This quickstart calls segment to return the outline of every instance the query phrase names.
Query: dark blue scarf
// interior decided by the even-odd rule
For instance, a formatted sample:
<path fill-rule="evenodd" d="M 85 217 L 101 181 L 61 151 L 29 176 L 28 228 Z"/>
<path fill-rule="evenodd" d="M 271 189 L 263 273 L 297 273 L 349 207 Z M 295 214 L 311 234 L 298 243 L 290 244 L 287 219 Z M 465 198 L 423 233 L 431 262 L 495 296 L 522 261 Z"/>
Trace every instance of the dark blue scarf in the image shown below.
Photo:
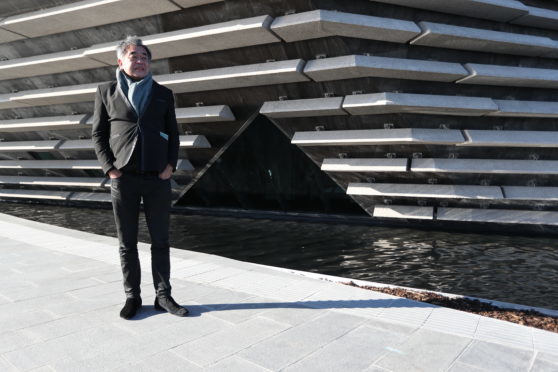
<path fill-rule="evenodd" d="M 145 110 L 149 100 L 153 81 L 151 73 L 150 73 L 141 80 L 135 81 L 129 78 L 123 71 L 118 68 L 116 71 L 116 76 L 118 84 L 134 109 L 139 116 L 141 116 Z"/>

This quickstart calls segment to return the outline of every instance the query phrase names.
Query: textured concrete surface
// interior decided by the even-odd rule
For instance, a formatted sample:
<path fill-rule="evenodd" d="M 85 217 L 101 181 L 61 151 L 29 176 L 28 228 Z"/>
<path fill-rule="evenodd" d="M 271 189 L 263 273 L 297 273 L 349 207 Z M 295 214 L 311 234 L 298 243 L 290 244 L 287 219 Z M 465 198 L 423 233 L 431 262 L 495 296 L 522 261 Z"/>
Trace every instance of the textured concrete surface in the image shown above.
<path fill-rule="evenodd" d="M 538 68 L 520 67 L 467 63 L 463 65 L 469 72 L 469 76 L 463 78 L 455 82 L 462 84 L 472 84 L 491 85 L 506 86 L 523 87 L 546 88 L 558 88 L 558 71 L 547 68 Z"/>
<path fill-rule="evenodd" d="M 424 0 L 420 1 L 410 0 L 374 0 L 380 2 L 430 10 L 484 19 L 488 19 L 503 22 L 512 20 L 528 13 L 527 6 L 516 0 L 466 0 L 449 2 L 445 0 Z"/>
<path fill-rule="evenodd" d="M 543 200 L 558 200 L 558 187 L 541 187 L 519 186 L 504 186 L 503 189 L 507 199 Z"/>
<path fill-rule="evenodd" d="M 389 196 L 412 197 L 437 198 L 445 198 L 502 199 L 503 195 L 500 187 L 494 186 L 462 185 L 415 184 L 372 183 L 350 183 L 347 190 L 347 194 L 353 195 Z"/>
<path fill-rule="evenodd" d="M 511 21 L 511 23 L 522 25 L 530 26 L 549 29 L 558 30 L 558 11 L 547 9 L 538 8 L 530 6 L 526 6 L 528 10 L 528 14 L 522 16 L 516 19 Z"/>
<path fill-rule="evenodd" d="M 314 81 L 318 82 L 367 77 L 376 77 L 445 82 L 453 82 L 470 74 L 460 63 L 429 61 L 413 59 L 381 57 L 357 55 L 349 55 L 345 56 L 319 59 L 308 61 L 304 69 L 304 73 Z"/>
<path fill-rule="evenodd" d="M 89 0 L 69 4 L 38 11 L 16 15 L 3 19 L 0 23 L 0 28 L 31 38 L 52 34 L 70 31 L 152 15 L 179 10 L 180 8 L 171 2 L 166 0 L 154 2 L 150 0 L 115 0 L 111 1 L 95 0 Z"/>
<path fill-rule="evenodd" d="M 402 128 L 396 129 L 374 129 L 354 130 L 320 131 L 296 132 L 291 142 L 296 145 L 303 146 L 352 145 L 368 145 L 417 143 L 418 144 L 461 144 L 465 139 L 460 130 L 442 129 Z"/>
<path fill-rule="evenodd" d="M 552 131 L 518 131 L 496 130 L 465 130 L 463 131 L 468 139 L 468 142 L 460 145 L 469 146 L 492 146 L 515 147 L 558 147 L 558 132 Z"/>
<path fill-rule="evenodd" d="M 149 370 L 275 371 L 525 371 L 556 370 L 558 366 L 558 334 L 539 330 L 321 280 L 277 269 L 184 250 L 172 250 L 173 296 L 191 310 L 191 317 L 181 318 L 155 311 L 151 304 L 154 298 L 149 272 L 144 273 L 142 292 L 144 306 L 133 321 L 124 321 L 118 315 L 123 299 L 116 239 L 42 224 L 0 214 L 0 283 L 0 370 L 5 371 L 39 370 L 44 371 L 108 371 Z M 149 267 L 149 247 L 140 243 L 140 256 L 144 267 Z"/>
<path fill-rule="evenodd" d="M 148 46 L 152 52 L 155 60 L 171 57 L 196 54 L 228 49 L 278 42 L 280 39 L 268 30 L 272 20 L 271 16 L 264 15 L 248 18 L 191 28 L 185 28 L 180 30 L 143 36 L 143 43 Z M 84 51 L 84 55 L 92 59 L 112 65 L 116 62 L 115 52 L 118 41 L 112 41 L 94 45 Z"/>
<path fill-rule="evenodd" d="M 271 25 L 271 30 L 287 42 L 335 36 L 339 36 L 404 43 L 410 40 L 421 32 L 420 28 L 413 22 L 396 19 L 382 18 L 365 15 L 325 10 L 315 10 L 306 12 L 277 17 Z"/>
<path fill-rule="evenodd" d="M 0 120 L 0 131 L 5 132 L 18 132 L 43 130 L 64 129 L 89 127 L 87 121 L 91 115 L 69 115 L 67 116 L 58 116 L 42 117 L 8 120 Z"/>
<path fill-rule="evenodd" d="M 508 100 L 494 100 L 494 101 L 498 107 L 498 111 L 487 114 L 490 116 L 514 116 L 521 117 L 519 116 L 528 117 L 558 117 L 558 109 L 555 102 L 539 101 L 530 101 Z"/>
<path fill-rule="evenodd" d="M 195 107 L 179 108 L 175 110 L 177 121 L 179 123 L 194 123 L 213 122 L 234 121 L 235 117 L 229 106 L 223 105 L 216 105 L 214 106 L 205 106 Z"/>
<path fill-rule="evenodd" d="M 504 159 L 506 160 L 493 159 L 482 161 L 478 159 L 445 159 L 436 158 L 432 159 L 412 159 L 411 171 L 416 172 L 438 172 L 461 173 L 516 174 L 558 174 L 558 161 L 548 160 L 518 160 Z"/>
<path fill-rule="evenodd" d="M 428 22 L 418 22 L 423 32 L 423 33 L 411 42 L 412 44 L 443 48 L 458 49 L 480 51 L 492 53 L 498 53 L 550 57 L 556 57 L 558 54 L 558 42 L 546 37 L 537 36 L 514 33 L 495 31 Z"/>
<path fill-rule="evenodd" d="M 501 209 L 478 209 L 456 208 L 438 208 L 437 219 L 444 221 L 494 222 L 499 223 L 517 223 L 539 225 L 558 225 L 558 212 L 550 211 L 533 211 L 525 210 L 525 211 Z"/>
<path fill-rule="evenodd" d="M 434 213 L 434 207 L 428 207 L 392 205 L 391 206 L 378 205 L 374 207 L 373 215 L 374 217 L 403 219 L 411 219 L 432 220 Z"/>
<path fill-rule="evenodd" d="M 328 98 L 302 99 L 298 100 L 272 101 L 264 102 L 259 112 L 267 117 L 274 118 L 305 117 L 320 116 L 345 115 L 348 113 L 342 109 L 343 97 L 330 97 Z"/>
<path fill-rule="evenodd" d="M 347 96 L 344 101 L 343 108 L 353 115 L 385 114 L 386 113 L 416 113 L 440 115 L 456 115 L 481 116 L 498 110 L 498 106 L 490 98 L 482 97 L 470 97 L 424 94 L 394 93 L 385 92 L 381 93 L 363 94 Z"/>
<path fill-rule="evenodd" d="M 395 159 L 385 158 L 372 158 L 368 159 L 364 158 L 354 159 L 349 159 L 345 158 L 341 159 L 328 158 L 323 161 L 321 169 L 325 171 L 336 172 L 389 172 L 387 171 L 396 172 L 407 172 L 407 167 L 408 159 L 404 158 Z"/>

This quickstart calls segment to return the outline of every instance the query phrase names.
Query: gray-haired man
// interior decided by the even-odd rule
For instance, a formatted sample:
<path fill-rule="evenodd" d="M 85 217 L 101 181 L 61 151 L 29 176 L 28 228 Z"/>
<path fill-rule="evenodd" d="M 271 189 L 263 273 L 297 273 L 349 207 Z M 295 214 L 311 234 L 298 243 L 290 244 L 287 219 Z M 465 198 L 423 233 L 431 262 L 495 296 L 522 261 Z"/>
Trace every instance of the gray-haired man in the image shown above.
<path fill-rule="evenodd" d="M 99 85 L 96 95 L 92 133 L 96 154 L 104 172 L 111 180 L 111 194 L 119 242 L 119 247 L 126 302 L 120 313 L 121 318 L 131 319 L 141 306 L 140 287 L 141 273 L 137 245 L 139 211 L 142 198 L 147 224 L 151 239 L 151 257 L 153 280 L 156 293 L 155 308 L 180 316 L 186 316 L 188 311 L 176 303 L 171 296 L 169 244 L 168 234 L 171 203 L 171 193 L 170 178 L 177 165 L 179 144 L 178 131 L 174 108 L 173 92 L 153 81 L 150 72 L 151 51 L 137 37 L 129 37 L 118 45 L 116 81 Z"/>

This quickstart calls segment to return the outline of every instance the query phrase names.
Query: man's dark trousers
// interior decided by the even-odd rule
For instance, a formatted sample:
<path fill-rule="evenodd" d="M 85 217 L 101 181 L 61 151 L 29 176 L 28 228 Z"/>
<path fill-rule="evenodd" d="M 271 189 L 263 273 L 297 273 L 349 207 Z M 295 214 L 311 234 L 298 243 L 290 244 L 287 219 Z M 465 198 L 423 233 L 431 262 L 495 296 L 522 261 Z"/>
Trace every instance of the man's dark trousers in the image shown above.
<path fill-rule="evenodd" d="M 111 195 L 116 224 L 117 232 L 120 244 L 119 248 L 125 293 L 127 298 L 140 298 L 140 288 L 141 272 L 137 246 L 138 226 L 140 207 L 140 201 L 142 198 L 146 220 L 151 239 L 151 256 L 153 283 L 158 297 L 171 296 L 170 274 L 169 241 L 168 237 L 171 202 L 171 187 L 170 180 L 161 180 L 156 172 L 141 174 L 124 172 L 121 177 L 111 180 Z"/>

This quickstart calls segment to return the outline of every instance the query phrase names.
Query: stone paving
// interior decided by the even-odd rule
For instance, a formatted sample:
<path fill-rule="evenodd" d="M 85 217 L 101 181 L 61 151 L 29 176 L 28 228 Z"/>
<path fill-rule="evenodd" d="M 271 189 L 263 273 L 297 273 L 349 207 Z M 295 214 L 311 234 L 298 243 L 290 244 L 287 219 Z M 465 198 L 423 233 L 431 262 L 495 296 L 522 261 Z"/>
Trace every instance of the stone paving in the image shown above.
<path fill-rule="evenodd" d="M 180 318 L 154 310 L 150 271 L 144 271 L 142 293 L 144 306 L 134 320 L 126 321 L 117 316 L 124 300 L 116 239 L 38 223 L 0 214 L 0 371 L 247 371 L 558 371 L 558 334 L 325 281 L 293 274 L 277 269 L 184 250 L 172 250 L 172 272 L 173 296 L 191 311 L 191 317 Z M 140 254 L 144 268 L 149 268 L 149 247 L 141 243 Z"/>

